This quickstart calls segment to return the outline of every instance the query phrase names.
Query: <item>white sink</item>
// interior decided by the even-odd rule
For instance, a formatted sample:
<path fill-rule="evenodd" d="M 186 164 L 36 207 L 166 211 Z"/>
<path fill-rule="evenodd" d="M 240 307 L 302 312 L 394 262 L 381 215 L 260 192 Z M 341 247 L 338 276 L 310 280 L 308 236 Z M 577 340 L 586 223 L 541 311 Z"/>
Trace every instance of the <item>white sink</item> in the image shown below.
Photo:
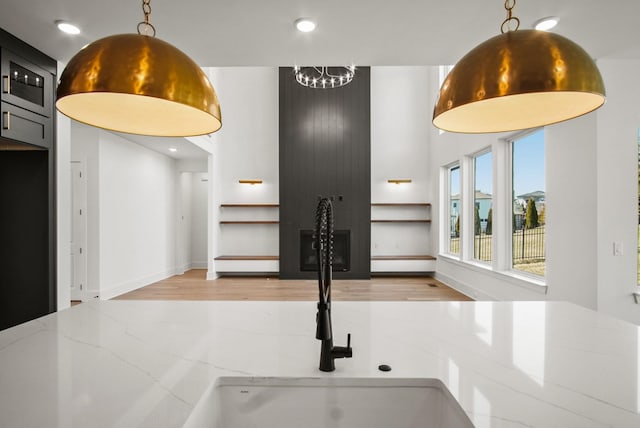
<path fill-rule="evenodd" d="M 473 428 L 473 425 L 459 404 L 439 379 L 324 378 L 276 378 L 220 377 L 210 386 L 198 403 L 184 426 L 186 428 L 234 428 L 238 427 L 319 428 L 335 427 L 398 428 Z"/>

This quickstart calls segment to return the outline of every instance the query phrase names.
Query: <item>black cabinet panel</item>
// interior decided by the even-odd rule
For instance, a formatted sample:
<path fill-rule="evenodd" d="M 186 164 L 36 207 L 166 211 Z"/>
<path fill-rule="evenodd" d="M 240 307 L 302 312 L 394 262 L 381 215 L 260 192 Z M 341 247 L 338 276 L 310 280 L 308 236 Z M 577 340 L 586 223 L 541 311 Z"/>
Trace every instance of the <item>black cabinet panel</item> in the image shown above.
<path fill-rule="evenodd" d="M 318 195 L 335 197 L 334 205 L 335 229 L 350 231 L 350 268 L 348 272 L 334 272 L 334 278 L 364 279 L 370 277 L 370 182 L 371 178 L 370 119 L 370 76 L 368 67 L 358 68 L 354 81 L 339 89 L 315 89 L 303 87 L 296 82 L 291 68 L 281 68 L 279 74 L 279 103 L 280 259 L 280 277 L 284 279 L 305 278 L 315 278 L 314 272 L 304 272 L 300 270 L 301 231 L 314 228 L 314 218 Z"/>
<path fill-rule="evenodd" d="M 51 117 L 53 109 L 53 76 L 48 72 L 42 68 L 22 58 L 6 48 L 0 48 L 0 73 L 2 80 L 2 101 L 8 102 L 14 105 L 47 117 Z"/>
<path fill-rule="evenodd" d="M 1 106 L 2 122 L 0 132 L 1 137 L 39 146 L 45 148 L 50 148 L 52 140 L 52 120 L 12 105 L 8 103 L 2 102 Z"/>
<path fill-rule="evenodd" d="M 0 28 L 0 270 L 0 330 L 28 321 L 56 310 L 56 257 L 55 166 L 56 151 L 53 101 L 55 88 L 56 61 L 6 32 Z"/>
<path fill-rule="evenodd" d="M 49 254 L 51 241 L 49 225 L 49 150 L 40 151 L 0 151 L 0 242 L 0 330 L 4 329 L 52 312 L 50 297 L 51 291 L 50 286 L 51 260 Z"/>

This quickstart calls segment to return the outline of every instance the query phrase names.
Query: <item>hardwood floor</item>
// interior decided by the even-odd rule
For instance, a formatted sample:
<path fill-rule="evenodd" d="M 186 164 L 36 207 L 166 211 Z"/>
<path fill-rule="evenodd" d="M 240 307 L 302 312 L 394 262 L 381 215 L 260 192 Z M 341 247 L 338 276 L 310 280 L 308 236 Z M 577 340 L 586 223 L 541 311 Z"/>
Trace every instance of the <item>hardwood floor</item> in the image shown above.
<path fill-rule="evenodd" d="M 276 277 L 224 277 L 210 281 L 205 280 L 206 270 L 194 269 L 120 296 L 114 299 L 145 300 L 247 300 L 270 301 L 299 301 L 318 300 L 317 280 L 281 280 Z M 332 284 L 332 299 L 338 301 L 428 301 L 473 300 L 431 277 L 377 277 L 370 280 L 334 280 Z"/>

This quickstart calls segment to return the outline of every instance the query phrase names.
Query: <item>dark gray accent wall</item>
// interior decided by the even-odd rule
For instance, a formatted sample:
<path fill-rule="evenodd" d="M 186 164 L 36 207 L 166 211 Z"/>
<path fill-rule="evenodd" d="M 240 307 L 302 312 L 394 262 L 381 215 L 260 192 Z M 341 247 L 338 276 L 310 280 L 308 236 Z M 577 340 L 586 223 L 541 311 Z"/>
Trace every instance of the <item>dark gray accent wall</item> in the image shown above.
<path fill-rule="evenodd" d="M 370 95 L 370 71 L 368 67 L 357 68 L 355 79 L 348 85 L 334 89 L 312 89 L 304 87 L 296 82 L 291 68 L 279 68 L 279 130 L 280 266 L 280 279 L 317 278 L 315 272 L 304 272 L 300 270 L 300 230 L 313 229 L 318 196 L 334 196 L 334 228 L 351 231 L 350 257 L 351 267 L 350 272 L 334 272 L 334 278 L 353 279 L 370 279 L 370 211 L 371 196 Z"/>

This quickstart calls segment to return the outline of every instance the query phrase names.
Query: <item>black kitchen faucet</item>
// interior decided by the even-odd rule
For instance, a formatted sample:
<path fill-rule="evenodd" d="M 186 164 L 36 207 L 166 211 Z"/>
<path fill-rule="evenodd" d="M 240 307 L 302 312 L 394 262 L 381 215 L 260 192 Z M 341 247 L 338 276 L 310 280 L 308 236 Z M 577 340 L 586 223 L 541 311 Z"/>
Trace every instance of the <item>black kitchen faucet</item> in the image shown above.
<path fill-rule="evenodd" d="M 352 349 L 350 345 L 350 334 L 347 335 L 347 346 L 333 346 L 332 324 L 331 317 L 331 291 L 333 244 L 333 207 L 330 198 L 320 198 L 316 211 L 316 223 L 314 241 L 318 265 L 318 275 L 319 297 L 318 305 L 316 338 L 321 341 L 321 349 L 319 370 L 327 372 L 335 371 L 335 358 L 352 358 Z"/>

